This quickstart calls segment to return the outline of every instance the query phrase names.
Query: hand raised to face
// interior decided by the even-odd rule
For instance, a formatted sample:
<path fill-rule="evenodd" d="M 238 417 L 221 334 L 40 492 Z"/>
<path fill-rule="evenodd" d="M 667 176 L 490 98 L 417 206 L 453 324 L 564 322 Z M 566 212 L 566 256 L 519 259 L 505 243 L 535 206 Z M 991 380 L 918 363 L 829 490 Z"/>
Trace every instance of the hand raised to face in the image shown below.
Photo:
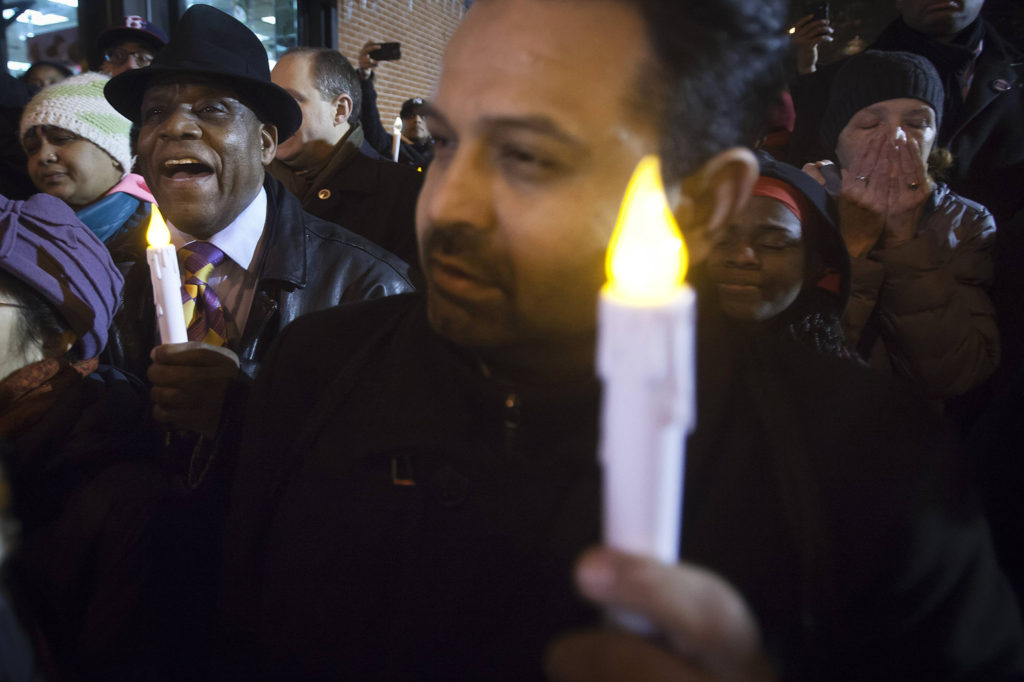
<path fill-rule="evenodd" d="M 839 200 L 840 228 L 852 257 L 863 257 L 881 241 L 884 248 L 891 248 L 910 240 L 915 233 L 920 214 L 930 191 L 930 183 L 919 140 L 913 137 L 908 138 L 901 128 L 892 139 L 886 135 L 873 135 L 866 145 L 856 151 L 849 169 L 842 169 L 843 182 Z"/>
<path fill-rule="evenodd" d="M 886 148 L 886 139 L 882 135 L 871 137 L 869 143 L 857 151 L 849 168 L 841 169 L 842 185 L 838 203 L 841 233 L 851 257 L 864 257 L 878 242 L 884 230 L 889 198 L 891 160 Z"/>
<path fill-rule="evenodd" d="M 927 168 L 922 157 L 920 144 L 915 138 L 902 140 L 898 146 L 890 146 L 888 153 L 891 168 L 885 228 L 884 243 L 886 248 L 892 248 L 913 238 L 921 212 L 929 194 L 931 185 L 927 175 Z"/>

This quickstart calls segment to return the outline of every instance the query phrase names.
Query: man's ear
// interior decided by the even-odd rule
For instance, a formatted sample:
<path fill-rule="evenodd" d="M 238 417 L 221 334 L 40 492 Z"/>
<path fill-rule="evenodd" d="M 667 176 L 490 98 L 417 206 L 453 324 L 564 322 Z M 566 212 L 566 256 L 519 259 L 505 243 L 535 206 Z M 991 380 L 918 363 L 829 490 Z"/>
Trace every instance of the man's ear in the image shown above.
<path fill-rule="evenodd" d="M 668 189 L 670 204 L 685 239 L 691 265 L 699 264 L 705 259 L 711 247 L 730 223 L 744 208 L 758 177 L 758 164 L 753 152 L 746 148 L 734 147 L 723 151 L 711 158 L 695 172 Z"/>
<path fill-rule="evenodd" d="M 261 154 L 261 158 L 263 166 L 269 166 L 275 157 L 278 143 L 278 132 L 276 126 L 270 123 L 261 123 L 260 132 L 260 140 L 262 149 Z"/>
<path fill-rule="evenodd" d="M 350 96 L 346 93 L 342 93 L 335 97 L 332 103 L 335 112 L 333 124 L 336 126 L 347 123 L 353 109 L 353 102 Z"/>

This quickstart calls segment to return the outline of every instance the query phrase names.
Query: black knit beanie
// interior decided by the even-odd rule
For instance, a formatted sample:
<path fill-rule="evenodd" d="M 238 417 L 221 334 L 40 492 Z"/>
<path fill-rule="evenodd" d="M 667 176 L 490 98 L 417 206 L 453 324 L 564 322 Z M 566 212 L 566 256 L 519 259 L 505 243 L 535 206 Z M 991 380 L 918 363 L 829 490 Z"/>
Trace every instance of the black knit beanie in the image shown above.
<path fill-rule="evenodd" d="M 923 56 L 906 52 L 869 50 L 848 58 L 832 81 L 829 99 L 821 124 L 821 135 L 829 150 L 834 150 L 840 133 L 852 117 L 860 110 L 881 101 L 899 98 L 914 98 L 926 102 L 935 112 L 937 130 L 940 126 L 944 103 L 944 92 L 942 82 L 934 66 Z"/>

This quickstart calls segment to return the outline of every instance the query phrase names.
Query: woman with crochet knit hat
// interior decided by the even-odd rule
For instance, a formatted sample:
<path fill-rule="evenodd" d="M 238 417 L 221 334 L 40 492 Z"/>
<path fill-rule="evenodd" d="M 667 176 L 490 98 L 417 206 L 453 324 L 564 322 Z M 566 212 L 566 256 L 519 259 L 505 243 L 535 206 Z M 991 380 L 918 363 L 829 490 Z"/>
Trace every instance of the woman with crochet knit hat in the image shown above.
<path fill-rule="evenodd" d="M 842 324 L 849 344 L 872 366 L 905 378 L 929 398 L 946 399 L 966 393 L 987 378 L 999 363 L 1000 347 L 993 306 L 986 291 L 993 277 L 992 253 L 997 227 L 988 209 L 952 192 L 936 178 L 943 166 L 949 167 L 949 155 L 934 151 L 943 110 L 944 88 L 934 67 L 927 59 L 911 53 L 868 51 L 848 59 L 836 75 L 821 125 L 821 134 L 839 163 L 821 162 L 803 167 L 835 198 L 839 228 L 851 259 L 852 291 Z"/>
<path fill-rule="evenodd" d="M 109 77 L 90 72 L 72 77 L 44 89 L 28 103 L 21 118 L 20 138 L 28 159 L 28 173 L 39 191 L 61 198 L 75 210 L 78 218 L 105 243 L 148 218 L 154 199 L 142 177 L 130 172 L 133 164 L 130 141 L 131 123 L 110 106 L 103 95 L 103 89 Z"/>

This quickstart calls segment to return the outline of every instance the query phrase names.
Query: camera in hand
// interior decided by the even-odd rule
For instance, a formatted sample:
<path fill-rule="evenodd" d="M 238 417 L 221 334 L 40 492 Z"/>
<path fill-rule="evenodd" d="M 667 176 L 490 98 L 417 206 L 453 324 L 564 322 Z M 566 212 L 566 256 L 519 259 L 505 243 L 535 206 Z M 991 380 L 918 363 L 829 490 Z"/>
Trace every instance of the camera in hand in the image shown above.
<path fill-rule="evenodd" d="M 381 43 L 379 48 L 369 52 L 369 57 L 376 61 L 391 61 L 401 59 L 400 42 L 388 42 L 386 43 Z"/>
<path fill-rule="evenodd" d="M 801 16 L 812 15 L 815 21 L 823 19 L 830 20 L 830 5 L 828 1 L 823 2 L 819 0 L 814 0 L 807 2 L 802 6 Z"/>

